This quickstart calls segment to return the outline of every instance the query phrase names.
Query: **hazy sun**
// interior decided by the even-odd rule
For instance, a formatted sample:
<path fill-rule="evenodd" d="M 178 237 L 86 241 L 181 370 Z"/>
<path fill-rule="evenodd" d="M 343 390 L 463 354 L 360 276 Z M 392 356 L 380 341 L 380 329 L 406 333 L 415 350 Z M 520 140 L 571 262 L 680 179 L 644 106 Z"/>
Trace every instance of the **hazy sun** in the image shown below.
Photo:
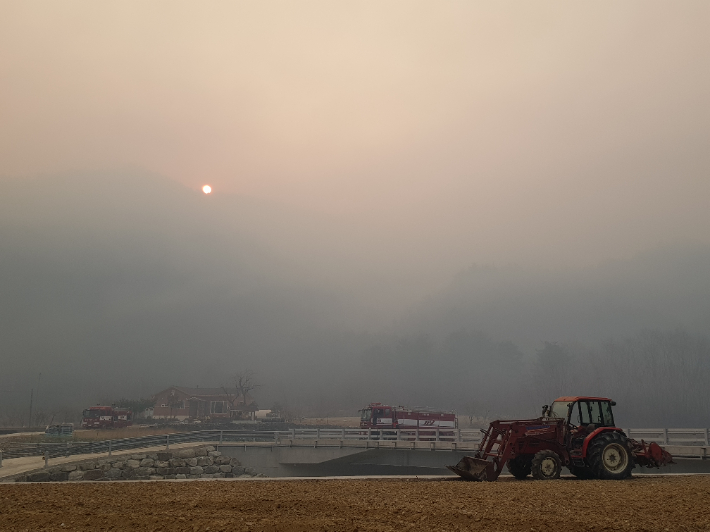
<path fill-rule="evenodd" d="M 207 185 L 204 185 L 202 189 L 205 194 L 210 194 L 212 190 L 211 186 Z"/>

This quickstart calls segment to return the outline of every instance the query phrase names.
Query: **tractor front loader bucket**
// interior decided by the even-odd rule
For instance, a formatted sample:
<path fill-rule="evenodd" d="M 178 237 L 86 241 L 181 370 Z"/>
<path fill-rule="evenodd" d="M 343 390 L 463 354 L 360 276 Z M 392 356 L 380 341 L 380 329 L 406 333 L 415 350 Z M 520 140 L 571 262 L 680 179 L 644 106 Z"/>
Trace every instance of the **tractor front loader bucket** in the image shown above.
<path fill-rule="evenodd" d="M 447 468 L 466 480 L 473 481 L 484 481 L 495 480 L 493 473 L 493 463 L 484 459 L 476 458 L 468 456 L 464 456 L 455 466 L 447 466 Z"/>

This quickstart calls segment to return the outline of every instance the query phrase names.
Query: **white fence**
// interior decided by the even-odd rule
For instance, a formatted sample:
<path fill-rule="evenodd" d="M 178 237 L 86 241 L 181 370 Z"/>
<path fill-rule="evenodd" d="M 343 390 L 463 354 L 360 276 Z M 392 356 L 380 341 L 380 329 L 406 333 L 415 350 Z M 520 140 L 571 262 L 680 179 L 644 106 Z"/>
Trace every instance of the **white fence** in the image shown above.
<path fill-rule="evenodd" d="M 632 429 L 623 429 L 628 437 L 638 440 L 653 441 L 662 445 L 677 445 L 710 446 L 710 429 L 706 428 L 690 429 L 683 429 L 661 428 L 653 429 L 636 428 Z"/>
<path fill-rule="evenodd" d="M 209 430 L 90 442 L 38 443 L 21 443 L 5 442 L 0 449 L 0 467 L 2 467 L 2 458 L 15 458 L 23 456 L 38 456 L 52 457 L 109 452 L 159 446 L 196 442 L 226 443 L 230 442 L 272 444 L 283 444 L 286 440 L 300 445 L 307 445 L 311 442 L 321 442 L 326 445 L 350 444 L 356 446 L 372 441 L 394 448 L 403 448 L 397 442 L 410 442 L 412 449 L 423 448 L 456 450 L 475 449 L 482 439 L 484 431 L 480 429 L 422 428 L 418 429 L 390 429 L 302 428 L 282 431 Z M 706 428 L 696 429 L 678 429 L 666 428 L 646 429 L 623 429 L 628 436 L 637 440 L 654 441 L 664 446 L 688 446 L 688 456 L 708 456 L 710 430 Z M 674 456 L 686 456 L 676 450 Z M 416 442 L 425 442 L 420 445 Z"/>
<path fill-rule="evenodd" d="M 277 431 L 273 432 L 275 439 L 303 439 L 316 440 L 325 439 L 348 440 L 393 440 L 416 441 L 446 441 L 464 443 L 479 443 L 484 435 L 482 429 L 394 429 L 390 430 L 372 429 L 324 429 L 294 429 L 287 431 Z M 706 428 L 690 429 L 664 428 L 634 428 L 623 430 L 628 437 L 649 442 L 654 441 L 659 444 L 667 445 L 710 446 L 710 429 Z"/>

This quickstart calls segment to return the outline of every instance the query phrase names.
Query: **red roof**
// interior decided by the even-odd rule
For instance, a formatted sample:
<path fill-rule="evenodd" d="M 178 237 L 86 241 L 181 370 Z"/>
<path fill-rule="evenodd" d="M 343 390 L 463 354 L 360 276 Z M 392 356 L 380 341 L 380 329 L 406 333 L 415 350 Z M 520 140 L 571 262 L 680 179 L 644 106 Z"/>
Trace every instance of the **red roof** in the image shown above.
<path fill-rule="evenodd" d="M 604 401 L 612 401 L 608 398 L 599 397 L 581 396 L 566 396 L 555 399 L 555 402 L 573 402 L 581 400 Z"/>

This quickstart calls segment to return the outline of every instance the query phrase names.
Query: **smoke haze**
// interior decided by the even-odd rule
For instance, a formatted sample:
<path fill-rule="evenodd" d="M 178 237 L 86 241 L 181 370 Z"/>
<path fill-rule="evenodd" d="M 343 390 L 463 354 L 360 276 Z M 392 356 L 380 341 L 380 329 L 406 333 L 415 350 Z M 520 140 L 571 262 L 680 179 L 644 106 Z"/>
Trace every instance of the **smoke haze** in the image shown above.
<path fill-rule="evenodd" d="M 107 398 L 148 396 L 170 385 L 217 386 L 239 369 L 252 369 L 264 385 L 256 399 L 267 409 L 274 400 L 313 412 L 348 411 L 374 400 L 454 408 L 472 415 L 532 415 L 555 394 L 614 394 L 627 424 L 707 425 L 710 305 L 710 212 L 709 7 L 706 2 L 599 2 L 594 4 L 479 2 L 242 3 L 126 2 L 116 4 L 0 2 L 0 423 L 24 410 L 41 371 L 39 408 L 70 411 Z M 199 191 L 206 182 L 214 187 L 210 197 Z"/>

